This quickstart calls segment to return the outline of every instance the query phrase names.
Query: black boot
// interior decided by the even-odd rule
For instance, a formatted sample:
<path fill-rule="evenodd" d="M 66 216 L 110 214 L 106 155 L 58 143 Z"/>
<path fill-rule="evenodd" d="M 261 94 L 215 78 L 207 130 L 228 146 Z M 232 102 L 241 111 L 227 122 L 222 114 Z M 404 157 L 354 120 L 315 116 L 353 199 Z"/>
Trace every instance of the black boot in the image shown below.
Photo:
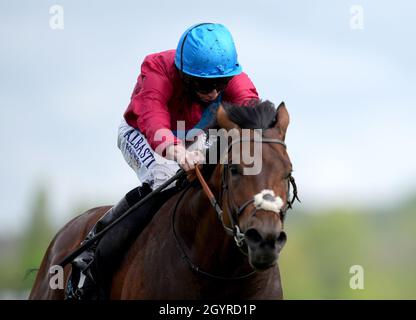
<path fill-rule="evenodd" d="M 80 254 L 72 263 L 72 272 L 70 281 L 68 281 L 67 295 L 67 299 L 74 299 L 78 300 L 93 299 L 97 298 L 96 281 L 93 268 L 90 267 L 94 261 L 95 253 L 98 243 L 98 241 L 96 242 Z M 152 191 L 148 184 L 143 184 L 141 187 L 131 190 L 119 203 L 114 206 L 101 217 L 94 226 L 85 239 L 81 244 L 82 244 L 91 239 L 113 221 L 123 214 L 136 203 L 147 195 Z"/>
<path fill-rule="evenodd" d="M 129 249 L 156 214 L 165 202 L 177 192 L 178 188 L 172 188 L 157 194 L 156 194 L 119 223 L 119 224 L 107 232 L 98 244 L 96 249 L 95 258 L 90 268 L 94 271 L 99 289 L 99 299 L 108 299 L 111 288 L 112 279 L 115 271 L 120 265 Z"/>

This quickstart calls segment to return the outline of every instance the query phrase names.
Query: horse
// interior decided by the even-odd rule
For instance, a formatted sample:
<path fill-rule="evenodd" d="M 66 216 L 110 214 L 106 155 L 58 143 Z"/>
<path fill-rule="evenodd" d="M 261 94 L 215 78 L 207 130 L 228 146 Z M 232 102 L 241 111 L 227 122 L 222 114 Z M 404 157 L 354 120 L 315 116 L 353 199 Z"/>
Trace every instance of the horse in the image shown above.
<path fill-rule="evenodd" d="M 251 151 L 260 145 L 262 153 L 256 156 L 262 165 L 258 175 L 243 175 L 246 164 L 225 162 L 203 166 L 201 175 L 205 188 L 196 179 L 168 200 L 158 211 L 149 224 L 128 249 L 110 281 L 108 299 L 144 299 L 148 300 L 193 299 L 284 299 L 278 262 L 279 255 L 287 239 L 284 227 L 286 212 L 297 198 L 297 191 L 292 174 L 292 165 L 284 143 L 289 120 L 289 114 L 283 102 L 276 109 L 270 101 L 260 101 L 249 106 L 220 105 L 216 115 L 217 127 L 227 129 L 248 129 L 251 135 L 246 141 Z M 50 268 L 77 247 L 95 223 L 110 207 L 98 207 L 89 210 L 68 222 L 56 235 L 47 249 L 28 299 L 65 299 L 64 288 L 50 288 Z M 68 264 L 63 270 L 64 283 L 67 281 L 72 267 Z M 242 138 L 231 142 L 242 153 Z M 255 138 L 254 129 L 261 129 L 261 140 Z M 207 197 L 205 189 L 212 191 L 213 200 Z M 234 156 L 228 146 L 226 156 Z M 293 185 L 293 199 L 289 194 Z"/>

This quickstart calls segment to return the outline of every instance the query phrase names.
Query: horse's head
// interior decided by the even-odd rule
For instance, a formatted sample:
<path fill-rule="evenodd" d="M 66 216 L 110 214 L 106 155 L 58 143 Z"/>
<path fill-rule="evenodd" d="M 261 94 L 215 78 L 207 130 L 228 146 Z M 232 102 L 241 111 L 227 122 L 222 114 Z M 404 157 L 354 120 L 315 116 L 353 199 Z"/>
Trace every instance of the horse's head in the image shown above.
<path fill-rule="evenodd" d="M 264 270 L 276 265 L 279 254 L 286 242 L 286 233 L 282 230 L 286 211 L 294 201 L 290 197 L 290 185 L 294 186 L 294 199 L 296 196 L 296 187 L 291 175 L 292 165 L 286 150 L 286 146 L 284 142 L 287 128 L 289 123 L 289 115 L 283 102 L 276 110 L 271 102 L 265 101 L 254 105 L 244 106 L 223 105 L 219 107 L 217 114 L 217 123 L 222 129 L 238 131 L 238 138 L 234 135 L 231 143 L 224 152 L 229 160 L 218 166 L 220 181 L 217 181 L 221 189 L 220 205 L 224 211 L 223 223 L 228 233 L 232 234 L 239 246 L 246 245 L 248 253 L 249 263 L 257 270 Z M 250 158 L 250 164 L 244 161 Z"/>

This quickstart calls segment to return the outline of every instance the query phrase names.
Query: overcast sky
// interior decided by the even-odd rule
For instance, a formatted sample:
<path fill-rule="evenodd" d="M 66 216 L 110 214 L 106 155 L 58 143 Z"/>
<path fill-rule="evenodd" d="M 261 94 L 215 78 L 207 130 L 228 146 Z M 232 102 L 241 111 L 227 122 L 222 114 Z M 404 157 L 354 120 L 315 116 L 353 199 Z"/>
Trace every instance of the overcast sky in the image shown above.
<path fill-rule="evenodd" d="M 26 221 L 33 190 L 40 183 L 47 184 L 53 198 L 51 203 L 55 223 L 62 223 L 71 216 L 74 204 L 86 201 L 94 206 L 114 203 L 136 184 L 136 176 L 126 163 L 116 145 L 117 129 L 139 72 L 141 61 L 147 54 L 174 48 L 184 30 L 193 24 L 206 21 L 224 23 L 234 35 L 240 62 L 257 87 L 262 98 L 278 103 L 284 100 L 291 116 L 287 142 L 304 206 L 319 206 L 349 203 L 355 206 L 388 205 L 416 191 L 415 110 L 416 86 L 415 1 L 255 1 L 185 1 L 14 1 L 0 0 L 0 141 L 1 145 L 0 174 L 1 213 L 0 232 L 15 232 Z M 64 30 L 51 29 L 49 8 L 56 4 L 62 6 L 64 14 Z"/>

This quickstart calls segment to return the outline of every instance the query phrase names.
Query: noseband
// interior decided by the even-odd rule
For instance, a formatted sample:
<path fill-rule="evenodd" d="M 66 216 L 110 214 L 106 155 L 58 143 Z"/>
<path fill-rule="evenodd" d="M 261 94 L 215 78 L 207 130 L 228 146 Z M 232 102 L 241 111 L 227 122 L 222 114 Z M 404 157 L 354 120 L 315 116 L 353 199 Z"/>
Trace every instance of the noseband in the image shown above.
<path fill-rule="evenodd" d="M 233 237 L 236 244 L 245 255 L 241 248 L 244 244 L 245 236 L 241 231 L 239 224 L 239 217 L 247 207 L 255 201 L 254 197 L 246 201 L 240 206 L 236 206 L 234 202 L 230 205 L 229 170 L 230 172 L 229 163 L 224 163 L 221 178 L 220 202 L 224 199 L 224 195 L 227 194 L 226 209 L 231 223 L 230 227 L 225 224 L 223 217 L 223 210 L 213 194 L 198 168 L 196 168 L 196 174 L 216 213 L 226 233 Z M 238 280 L 246 278 L 254 274 L 255 270 L 245 275 L 234 277 L 225 277 L 212 274 L 204 271 L 194 264 L 186 253 L 180 242 L 174 226 L 175 215 L 179 204 L 191 185 L 188 185 L 179 198 L 174 208 L 172 216 L 172 229 L 176 244 L 183 258 L 188 264 L 192 270 L 209 277 L 220 280 Z M 290 174 L 287 178 L 288 186 L 286 204 L 279 212 L 280 219 L 284 220 L 286 215 L 286 211 L 291 208 L 295 200 L 300 201 L 297 194 L 297 186 L 293 177 Z M 261 139 L 239 139 L 232 142 L 228 147 L 227 154 L 229 154 L 233 145 L 237 143 L 245 142 L 266 143 L 277 144 L 282 145 L 286 150 L 286 145 L 281 139 L 266 138 L 262 137 Z M 293 196 L 290 200 L 290 188 L 291 184 L 293 188 Z M 251 214 L 253 217 L 258 210 L 255 206 Z"/>

